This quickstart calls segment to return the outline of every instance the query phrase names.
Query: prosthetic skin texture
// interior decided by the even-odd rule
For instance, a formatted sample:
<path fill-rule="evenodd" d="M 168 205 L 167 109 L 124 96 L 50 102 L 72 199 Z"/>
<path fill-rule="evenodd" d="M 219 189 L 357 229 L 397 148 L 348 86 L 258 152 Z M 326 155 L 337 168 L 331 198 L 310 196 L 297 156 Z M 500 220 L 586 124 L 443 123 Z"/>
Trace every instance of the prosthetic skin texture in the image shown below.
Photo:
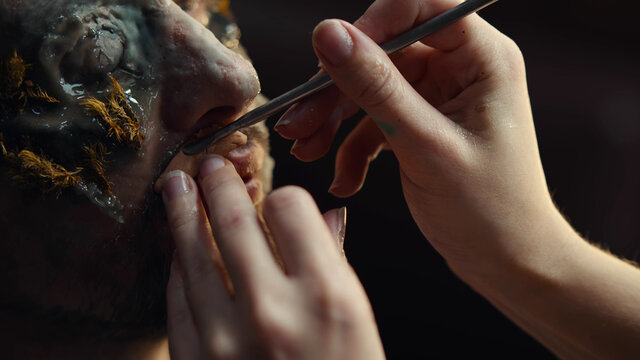
<path fill-rule="evenodd" d="M 239 33 L 225 1 L 180 1 L 181 8 L 170 0 L 117 1 L 113 0 L 49 1 L 0 0 L 0 58 L 2 63 L 0 82 L 0 227 L 4 230 L 0 247 L 0 280 L 6 285 L 0 297 L 0 318 L 9 314 L 26 327 L 65 329 L 49 340 L 53 346 L 61 340 L 100 339 L 110 343 L 163 336 L 165 323 L 165 287 L 173 249 L 160 197 L 161 175 L 176 168 L 195 176 L 201 159 L 176 156 L 185 142 L 228 123 L 262 101 L 256 74 L 238 41 Z M 233 135 L 207 152 L 224 155 L 236 166 L 257 206 L 270 188 L 273 161 L 269 156 L 268 133 L 263 124 Z"/>

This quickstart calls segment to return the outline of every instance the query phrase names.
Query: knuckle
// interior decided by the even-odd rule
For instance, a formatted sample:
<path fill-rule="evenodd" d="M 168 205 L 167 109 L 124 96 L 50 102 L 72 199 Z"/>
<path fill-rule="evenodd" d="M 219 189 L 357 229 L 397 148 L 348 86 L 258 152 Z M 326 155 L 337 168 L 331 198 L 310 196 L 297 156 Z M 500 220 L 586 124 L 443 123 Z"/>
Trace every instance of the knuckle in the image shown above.
<path fill-rule="evenodd" d="M 175 233 L 181 233 L 184 229 L 188 227 L 199 219 L 200 215 L 199 211 L 197 206 L 193 206 L 189 207 L 185 207 L 184 210 L 176 212 L 171 212 L 178 215 L 169 217 L 168 221 L 170 228 L 174 230 Z"/>
<path fill-rule="evenodd" d="M 210 358 L 225 360 L 238 359 L 243 351 L 242 350 L 240 345 L 236 339 L 227 331 L 220 329 L 222 331 L 217 331 L 206 336 L 207 342 L 204 346 Z"/>
<path fill-rule="evenodd" d="M 184 270 L 185 276 L 187 281 L 184 282 L 184 288 L 187 293 L 192 289 L 192 284 L 199 284 L 206 283 L 205 281 L 209 279 L 210 276 L 215 275 L 216 270 L 213 261 L 205 257 L 196 257 L 187 264 L 182 265 Z"/>
<path fill-rule="evenodd" d="M 525 76 L 525 72 L 524 59 L 523 55 L 520 49 L 516 43 L 511 39 L 505 36 L 504 35 L 502 45 L 500 49 L 500 57 L 502 60 L 502 66 L 509 71 L 503 71 L 502 73 L 513 76 L 521 77 Z"/>
<path fill-rule="evenodd" d="M 176 298 L 180 293 L 180 292 L 184 291 L 184 287 L 182 281 L 177 279 L 177 277 L 181 277 L 183 275 L 175 274 L 172 269 L 172 273 L 170 275 L 169 280 L 167 284 L 166 290 L 167 294 L 166 293 L 168 299 Z"/>
<path fill-rule="evenodd" d="M 295 318 L 295 321 L 288 321 L 291 315 L 287 316 L 288 311 L 285 309 L 284 302 L 279 302 L 274 299 L 269 300 L 267 296 L 258 302 L 253 308 L 253 315 L 256 328 L 260 336 L 267 351 L 276 357 L 285 353 L 287 358 L 296 358 L 303 354 L 303 346 L 300 337 L 300 332 L 296 330 L 295 323 L 300 320 Z"/>
<path fill-rule="evenodd" d="M 236 180 L 234 177 L 227 173 L 222 171 L 218 171 L 215 176 L 209 176 L 201 180 L 200 186 L 204 194 L 213 194 L 222 191 L 227 188 L 233 185 Z"/>
<path fill-rule="evenodd" d="M 395 70 L 386 62 L 377 60 L 371 68 L 368 81 L 362 81 L 364 85 L 356 97 L 356 101 L 365 108 L 376 108 L 388 103 L 399 89 L 400 83 L 395 76 Z"/>
<path fill-rule="evenodd" d="M 314 307 L 316 310 L 315 314 L 320 323 L 326 326 L 336 327 L 345 331 L 353 327 L 361 311 L 356 304 L 356 296 L 349 296 L 344 287 L 334 284 L 334 282 L 325 282 L 324 285 L 318 286 L 313 296 Z"/>
<path fill-rule="evenodd" d="M 174 284 L 170 281 L 167 287 L 167 293 L 168 313 L 169 321 L 170 325 L 174 326 L 178 326 L 192 322 L 192 318 L 188 308 L 179 305 L 175 299 L 179 296 L 179 292 L 183 292 L 183 287 Z"/>
<path fill-rule="evenodd" d="M 255 208 L 238 204 L 237 204 L 226 207 L 224 212 L 217 213 L 213 219 L 217 229 L 232 229 L 244 226 L 250 222 L 255 221 L 256 215 Z"/>
<path fill-rule="evenodd" d="M 170 318 L 171 324 L 175 325 L 173 326 L 189 323 L 193 322 L 192 321 L 192 319 L 191 315 L 188 311 L 181 309 L 173 309 L 170 314 Z"/>

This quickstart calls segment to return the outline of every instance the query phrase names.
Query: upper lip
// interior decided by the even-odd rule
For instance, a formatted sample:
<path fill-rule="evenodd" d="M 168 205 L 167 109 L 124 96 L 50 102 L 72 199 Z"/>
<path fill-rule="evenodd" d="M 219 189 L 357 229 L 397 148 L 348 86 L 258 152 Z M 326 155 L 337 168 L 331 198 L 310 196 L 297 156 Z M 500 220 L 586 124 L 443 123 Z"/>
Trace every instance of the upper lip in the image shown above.
<path fill-rule="evenodd" d="M 216 153 L 225 157 L 232 163 L 240 176 L 246 179 L 258 170 L 252 158 L 253 148 L 255 143 L 249 135 L 242 132 L 237 132 L 229 136 L 236 136 L 225 142 L 220 142 L 215 144 L 218 148 L 211 148 L 211 153 Z M 181 170 L 193 177 L 197 176 L 202 159 L 207 155 L 207 151 L 196 155 L 186 155 L 180 151 L 169 160 L 168 164 L 163 168 L 154 185 L 155 191 L 160 192 L 164 176 L 168 171 L 175 170 Z"/>

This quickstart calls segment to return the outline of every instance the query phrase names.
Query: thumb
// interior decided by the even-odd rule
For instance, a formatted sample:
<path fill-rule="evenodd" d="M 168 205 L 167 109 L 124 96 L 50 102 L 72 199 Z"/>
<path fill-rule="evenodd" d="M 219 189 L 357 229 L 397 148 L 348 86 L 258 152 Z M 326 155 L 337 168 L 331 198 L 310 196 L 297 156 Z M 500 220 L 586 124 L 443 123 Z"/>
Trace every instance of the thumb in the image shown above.
<path fill-rule="evenodd" d="M 451 122 L 432 106 L 409 84 L 382 49 L 367 36 L 353 25 L 340 20 L 325 20 L 316 27 L 313 34 L 313 42 L 314 48 L 324 67 L 340 90 L 368 113 L 386 136 L 393 150 L 403 152 L 417 146 L 423 147 L 434 140 L 438 141 L 435 136 L 442 136 L 443 131 L 454 130 Z"/>

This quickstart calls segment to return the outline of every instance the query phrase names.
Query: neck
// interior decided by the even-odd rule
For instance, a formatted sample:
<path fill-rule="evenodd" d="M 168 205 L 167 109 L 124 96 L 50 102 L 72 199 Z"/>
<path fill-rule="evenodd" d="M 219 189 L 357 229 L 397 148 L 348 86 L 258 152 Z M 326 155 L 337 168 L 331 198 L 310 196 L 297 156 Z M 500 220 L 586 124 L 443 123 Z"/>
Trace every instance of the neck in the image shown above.
<path fill-rule="evenodd" d="M 79 339 L 69 335 L 69 327 L 62 324 L 53 325 L 40 320 L 0 311 L 0 348 L 8 358 L 25 359 L 49 359 L 53 360 L 62 359 L 72 360 L 79 359 L 122 359 L 165 360 L 169 359 L 167 338 L 163 337 L 150 339 L 119 341 L 114 341 L 107 339 Z"/>

